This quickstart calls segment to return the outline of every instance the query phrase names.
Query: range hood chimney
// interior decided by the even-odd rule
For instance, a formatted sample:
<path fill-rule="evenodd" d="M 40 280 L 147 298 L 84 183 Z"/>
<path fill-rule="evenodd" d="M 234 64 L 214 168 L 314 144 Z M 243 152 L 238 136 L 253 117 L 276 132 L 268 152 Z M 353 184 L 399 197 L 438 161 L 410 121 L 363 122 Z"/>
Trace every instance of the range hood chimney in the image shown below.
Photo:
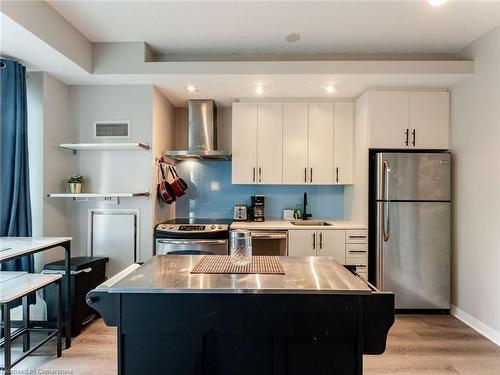
<path fill-rule="evenodd" d="M 222 150 L 218 150 L 217 145 L 217 112 L 215 102 L 211 99 L 188 100 L 188 150 L 174 150 L 166 151 L 164 155 L 175 160 L 186 160 L 190 159 L 207 160 L 230 160 L 231 155 L 228 151 Z"/>

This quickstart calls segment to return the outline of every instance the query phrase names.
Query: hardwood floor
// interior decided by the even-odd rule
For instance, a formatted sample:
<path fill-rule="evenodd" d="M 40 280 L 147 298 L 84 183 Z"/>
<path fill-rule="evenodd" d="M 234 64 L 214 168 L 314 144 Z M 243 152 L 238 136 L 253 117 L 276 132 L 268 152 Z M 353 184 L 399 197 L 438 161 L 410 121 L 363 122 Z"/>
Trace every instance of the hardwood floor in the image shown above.
<path fill-rule="evenodd" d="M 452 316 L 438 315 L 399 315 L 390 332 L 386 352 L 380 356 L 365 356 L 364 367 L 364 374 L 445 374 L 496 375 L 500 374 L 500 348 Z M 102 320 L 97 320 L 85 329 L 81 335 L 74 339 L 72 348 L 64 351 L 62 358 L 55 358 L 54 349 L 51 345 L 17 365 L 14 370 L 28 369 L 65 370 L 59 374 L 88 375 L 92 374 L 101 375 L 116 374 L 116 329 L 105 326 Z"/>

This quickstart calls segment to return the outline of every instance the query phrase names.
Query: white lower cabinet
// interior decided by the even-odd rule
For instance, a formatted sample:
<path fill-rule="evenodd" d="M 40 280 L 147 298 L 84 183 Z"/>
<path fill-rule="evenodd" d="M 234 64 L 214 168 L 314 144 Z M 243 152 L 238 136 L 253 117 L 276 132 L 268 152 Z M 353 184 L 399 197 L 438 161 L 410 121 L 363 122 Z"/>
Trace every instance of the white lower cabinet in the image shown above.
<path fill-rule="evenodd" d="M 298 230 L 288 230 L 288 256 L 329 256 L 334 258 L 341 264 L 356 266 L 356 271 L 363 277 L 368 278 L 368 242 L 366 230 L 345 230 L 341 229 L 311 230 Z"/>
<path fill-rule="evenodd" d="M 289 230 L 289 247 L 288 254 L 291 256 L 329 256 L 333 257 L 339 262 L 343 264 L 345 263 L 345 230 Z"/>
<path fill-rule="evenodd" d="M 316 230 L 289 230 L 288 233 L 289 244 L 288 245 L 288 256 L 311 256 L 316 255 Z"/>
<path fill-rule="evenodd" d="M 345 264 L 345 230 L 317 230 L 317 255 L 322 256 L 329 256 L 335 258 L 340 264 Z"/>

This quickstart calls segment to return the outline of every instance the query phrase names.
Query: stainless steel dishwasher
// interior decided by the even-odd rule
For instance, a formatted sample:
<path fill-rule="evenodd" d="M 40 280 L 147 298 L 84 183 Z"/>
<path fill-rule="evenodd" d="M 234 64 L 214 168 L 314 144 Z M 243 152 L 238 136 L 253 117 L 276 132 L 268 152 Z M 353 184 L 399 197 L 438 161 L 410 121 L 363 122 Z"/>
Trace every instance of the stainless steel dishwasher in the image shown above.
<path fill-rule="evenodd" d="M 257 255 L 288 256 L 288 231 L 260 230 L 251 230 L 252 242 L 252 255 Z"/>

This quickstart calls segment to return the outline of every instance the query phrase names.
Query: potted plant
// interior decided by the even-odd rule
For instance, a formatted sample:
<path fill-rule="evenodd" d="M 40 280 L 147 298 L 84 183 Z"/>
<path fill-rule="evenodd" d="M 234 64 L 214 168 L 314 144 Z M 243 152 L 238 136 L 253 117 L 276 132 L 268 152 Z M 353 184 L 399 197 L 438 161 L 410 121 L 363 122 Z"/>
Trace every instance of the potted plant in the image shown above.
<path fill-rule="evenodd" d="M 84 176 L 78 174 L 69 177 L 68 181 L 70 193 L 74 194 L 78 194 L 81 193 L 81 188 L 82 184 L 84 181 Z"/>

